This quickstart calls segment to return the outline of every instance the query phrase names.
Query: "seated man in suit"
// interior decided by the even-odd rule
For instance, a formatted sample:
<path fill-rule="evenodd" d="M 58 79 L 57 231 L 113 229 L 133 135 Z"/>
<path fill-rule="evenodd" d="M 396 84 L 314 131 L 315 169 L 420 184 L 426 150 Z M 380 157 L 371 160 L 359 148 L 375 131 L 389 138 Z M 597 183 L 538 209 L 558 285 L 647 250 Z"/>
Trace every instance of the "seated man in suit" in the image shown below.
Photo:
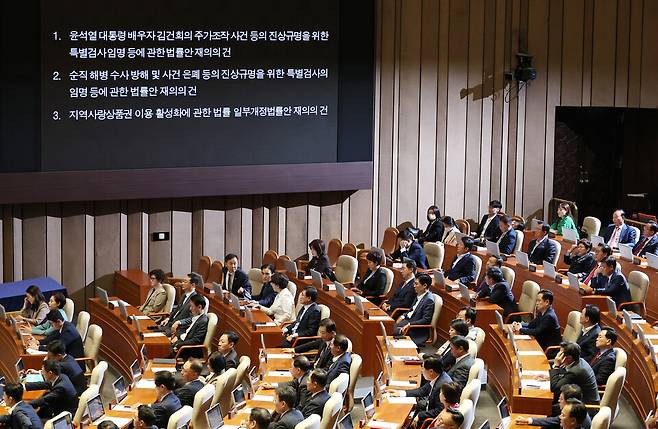
<path fill-rule="evenodd" d="M 533 335 L 543 350 L 548 347 L 560 344 L 561 338 L 560 325 L 556 314 L 552 306 L 554 297 L 552 292 L 543 288 L 537 295 L 535 317 L 530 323 L 513 322 L 513 328 L 516 334 Z"/>
<path fill-rule="evenodd" d="M 295 353 L 305 353 L 313 350 L 317 350 L 317 354 L 313 360 L 315 368 L 327 369 L 331 362 L 331 343 L 337 334 L 335 322 L 329 318 L 325 318 L 320 321 L 319 329 L 318 331 L 320 338 L 315 340 L 304 343 L 295 347 L 294 350 Z"/>
<path fill-rule="evenodd" d="M 550 225 L 544 224 L 543 225 L 539 225 L 536 234 L 536 238 L 530 241 L 527 253 L 530 262 L 539 265 L 543 265 L 543 261 L 547 261 L 556 264 L 557 262 L 556 258 L 557 256 L 557 248 L 553 242 L 549 239 L 548 235 L 550 231 Z"/>
<path fill-rule="evenodd" d="M 275 411 L 272 417 L 271 423 L 269 425 L 269 429 L 294 429 L 297 424 L 304 420 L 304 416 L 299 410 L 295 408 L 295 403 L 296 393 L 292 387 L 288 386 L 281 387 L 277 387 L 275 391 L 275 398 L 274 405 Z"/>
<path fill-rule="evenodd" d="M 500 254 L 501 253 L 507 255 L 514 254 L 517 239 L 516 230 L 514 230 L 511 224 L 511 217 L 505 215 L 500 217 L 499 226 L 501 234 L 497 241 Z"/>
<path fill-rule="evenodd" d="M 272 276 L 275 271 L 275 266 L 271 264 L 265 264 L 260 267 L 263 284 L 261 289 L 261 293 L 252 297 L 253 300 L 257 301 L 258 304 L 265 307 L 269 307 L 272 305 L 277 294 L 274 292 L 273 287 L 271 282 Z"/>
<path fill-rule="evenodd" d="M 224 356 L 221 352 L 217 351 L 211 354 L 208 358 L 208 366 L 210 371 L 205 377 L 205 383 L 210 384 L 215 383 L 221 374 L 223 374 L 226 369 L 226 361 Z"/>
<path fill-rule="evenodd" d="M 237 255 L 230 253 L 225 256 L 225 265 L 223 269 L 223 280 L 224 278 L 223 290 L 232 293 L 240 298 L 251 299 L 251 294 L 252 288 L 248 276 L 239 266 L 239 261 Z"/>
<path fill-rule="evenodd" d="M 587 285 L 591 284 L 592 279 L 597 275 L 602 264 L 604 260 L 611 256 L 613 252 L 612 248 L 606 244 L 599 244 L 596 248 L 594 252 L 594 256 L 595 262 L 591 269 L 582 282 Z"/>
<path fill-rule="evenodd" d="M 625 211 L 618 209 L 613 212 L 612 217 L 613 224 L 608 225 L 602 232 L 603 241 L 612 248 L 617 249 L 620 244 L 628 244 L 632 245 L 636 243 L 637 239 L 636 235 L 636 231 L 625 224 Z"/>
<path fill-rule="evenodd" d="M 583 290 L 588 294 L 593 294 L 610 296 L 615 302 L 617 306 L 623 303 L 631 301 L 630 289 L 624 275 L 620 272 L 616 272 L 617 263 L 616 259 L 612 256 L 605 259 L 598 270 L 598 274 L 591 280 L 591 286 L 583 285 Z"/>
<path fill-rule="evenodd" d="M 461 308 L 457 314 L 456 318 L 463 321 L 467 324 L 468 328 L 468 334 L 466 335 L 467 339 L 475 341 L 477 337 L 478 329 L 476 326 L 476 322 L 477 312 L 475 308 L 468 306 L 466 306 Z"/>
<path fill-rule="evenodd" d="M 403 261 L 406 259 L 410 259 L 414 261 L 419 268 L 427 269 L 428 263 L 423 247 L 415 241 L 412 234 L 409 230 L 403 230 L 398 233 L 397 240 L 398 245 L 396 250 L 390 255 L 390 258 L 395 261 Z"/>
<path fill-rule="evenodd" d="M 339 333 L 334 339 L 330 348 L 330 351 L 332 356 L 332 360 L 326 371 L 327 371 L 327 385 L 328 385 L 341 374 L 345 373 L 349 375 L 351 363 L 351 353 L 347 351 L 349 347 L 349 342 L 346 336 Z"/>
<path fill-rule="evenodd" d="M 567 403 L 560 413 L 560 423 L 562 429 L 582 429 L 588 415 L 586 406 L 581 402 L 575 399 L 567 400 Z"/>
<path fill-rule="evenodd" d="M 57 310 L 52 310 L 48 313 L 47 318 L 51 323 L 55 330 L 50 334 L 39 341 L 38 349 L 42 351 L 47 351 L 47 345 L 56 340 L 61 341 L 64 345 L 67 352 L 75 358 L 80 358 L 84 357 L 84 350 L 82 338 L 76 328 L 71 322 L 65 321 L 61 313 Z M 84 370 L 85 366 L 84 362 L 79 362 L 80 368 Z M 33 343 L 31 347 L 37 345 Z"/>
<path fill-rule="evenodd" d="M 583 401 L 587 404 L 597 404 L 600 400 L 595 374 L 589 364 L 585 360 L 580 357 L 580 347 L 575 342 L 562 342 L 560 345 L 560 351 L 555 358 L 552 369 L 549 370 L 550 384 L 550 388 L 554 395 L 554 403 L 556 403 L 562 386 L 568 384 L 576 384 L 582 389 L 583 397 Z"/>
<path fill-rule="evenodd" d="M 451 379 L 462 386 L 466 386 L 469 376 L 470 369 L 474 362 L 474 358 L 469 353 L 469 342 L 464 336 L 454 336 L 450 338 L 450 344 L 451 352 L 455 359 L 455 362 L 447 372 Z"/>
<path fill-rule="evenodd" d="M 312 371 L 307 379 L 307 391 L 310 394 L 304 403 L 300 403 L 299 408 L 305 418 L 308 418 L 312 414 L 316 414 L 322 416 L 325 404 L 330 397 L 326 389 L 327 387 L 327 373 L 322 369 L 316 369 Z"/>
<path fill-rule="evenodd" d="M 450 369 L 455 362 L 455 358 L 452 354 L 450 339 L 447 339 L 437 350 L 436 354 L 441 359 L 442 367 L 446 370 Z M 448 333 L 449 334 L 448 338 L 455 336 L 460 336 L 467 337 L 469 333 L 468 325 L 463 320 L 455 319 L 451 321 Z"/>
<path fill-rule="evenodd" d="M 260 387 L 267 390 L 277 387 L 289 386 L 293 388 L 296 393 L 295 407 L 301 410 L 301 405 L 307 402 L 310 395 L 309 391 L 307 389 L 307 382 L 313 367 L 312 365 L 306 356 L 301 355 L 295 357 L 292 361 L 290 372 L 293 378 L 293 379 L 287 382 L 280 382 L 275 385 L 267 382 L 260 383 Z"/>
<path fill-rule="evenodd" d="M 600 311 L 598 307 L 594 305 L 588 304 L 581 312 L 580 320 L 582 328 L 582 330 L 576 342 L 581 347 L 581 357 L 589 363 L 597 352 L 596 344 L 598 335 L 601 330 L 599 323 L 600 323 Z"/>
<path fill-rule="evenodd" d="M 66 353 L 66 348 L 63 342 L 59 340 L 55 340 L 48 345 L 46 359 L 52 359 L 59 362 L 61 373 L 67 376 L 75 388 L 78 396 L 82 394 L 87 387 L 84 372 L 74 358 L 70 355 Z M 26 373 L 37 373 L 37 371 L 33 369 L 28 369 Z"/>
<path fill-rule="evenodd" d="M 382 255 L 377 251 L 369 251 L 366 256 L 366 259 L 368 268 L 361 280 L 356 286 L 362 295 L 368 297 L 372 297 L 371 301 L 376 304 L 380 302 L 379 296 L 385 293 L 387 278 L 385 271 L 381 268 Z"/>
<path fill-rule="evenodd" d="M 516 417 L 515 422 L 519 425 L 525 425 L 540 426 L 547 429 L 560 429 L 560 421 L 559 414 L 555 416 L 548 416 L 544 418 L 538 417 L 530 417 L 520 416 Z M 566 384 L 561 387 L 558 403 L 560 412 L 566 405 L 568 400 L 573 399 L 580 401 L 582 401 L 582 390 L 578 385 L 572 384 Z M 591 425 L 591 419 L 588 415 L 582 425 L 582 429 L 590 429 Z"/>
<path fill-rule="evenodd" d="M 47 390 L 40 398 L 30 401 L 30 405 L 35 408 L 39 417 L 48 419 L 64 411 L 68 411 L 74 414 L 77 409 L 78 401 L 75 389 L 68 377 L 60 372 L 60 368 L 59 363 L 52 359 L 48 359 L 43 362 L 42 369 L 43 382 L 30 383 L 26 383 L 26 390 Z"/>
<path fill-rule="evenodd" d="M 4 391 L 3 398 L 5 405 L 9 410 L 7 414 L 0 416 L 0 425 L 10 429 L 42 429 L 43 425 L 34 408 L 28 404 L 23 402 L 23 386 L 18 383 L 9 383 L 4 386 Z"/>
<path fill-rule="evenodd" d="M 255 407 L 251 409 L 250 414 L 248 418 L 244 423 L 244 427 L 248 429 L 268 429 L 271 421 L 271 416 L 270 412 L 266 409 L 261 407 Z"/>
<path fill-rule="evenodd" d="M 181 371 L 182 378 L 185 384 L 174 391 L 174 393 L 179 399 L 182 406 L 188 405 L 193 407 L 194 398 L 197 392 L 201 390 L 204 386 L 204 381 L 200 378 L 203 367 L 203 363 L 198 359 L 191 358 L 185 362 Z"/>
<path fill-rule="evenodd" d="M 235 348 L 239 340 L 238 334 L 233 331 L 225 331 L 220 337 L 218 345 L 218 352 L 222 354 L 225 360 L 226 368 L 237 368 L 238 363 L 239 359 L 237 352 Z"/>
<path fill-rule="evenodd" d="M 157 395 L 156 401 L 151 406 L 156 418 L 156 424 L 158 428 L 162 429 L 167 427 L 170 416 L 181 408 L 182 406 L 178 397 L 174 394 L 175 380 L 174 375 L 168 371 L 157 371 L 154 375 L 155 390 Z"/>
<path fill-rule="evenodd" d="M 135 429 L 157 429 L 156 422 L 156 417 L 153 411 L 150 406 L 146 405 L 139 405 L 137 409 L 137 413 L 133 419 L 133 425 Z"/>
<path fill-rule="evenodd" d="M 457 281 L 467 286 L 470 282 L 476 281 L 476 267 L 475 256 L 470 253 L 474 246 L 473 240 L 468 237 L 462 237 L 461 241 L 458 242 L 456 248 L 456 253 L 445 276 L 450 280 Z"/>
<path fill-rule="evenodd" d="M 189 324 L 185 325 L 180 325 L 176 333 L 171 339 L 171 356 L 175 357 L 180 348 L 187 345 L 202 345 L 206 336 L 208 325 L 208 317 L 204 312 L 206 302 L 203 296 L 196 294 L 190 298 L 191 304 L 192 318 Z M 192 355 L 196 355 L 195 350 L 190 353 L 185 353 L 179 357 L 185 359 Z"/>
<path fill-rule="evenodd" d="M 485 275 L 482 280 L 475 289 L 475 292 L 479 293 L 481 291 L 486 288 L 489 288 L 486 281 L 486 273 L 488 269 L 494 267 L 501 268 L 503 262 L 502 258 L 496 255 L 489 255 L 486 261 L 485 268 L 484 266 L 485 271 Z"/>
<path fill-rule="evenodd" d="M 502 204 L 497 200 L 491 200 L 488 206 L 488 213 L 483 216 L 475 234 L 476 239 L 482 242 L 486 240 L 497 241 L 500 235 L 499 222 L 499 218 L 498 214 L 502 208 Z"/>
<path fill-rule="evenodd" d="M 395 289 L 393 295 L 390 300 L 385 301 L 380 307 L 391 315 L 397 308 L 411 308 L 416 297 L 416 293 L 414 288 L 416 269 L 417 271 L 416 263 L 412 260 L 408 259 L 403 262 L 401 270 L 402 278 L 403 279 L 399 286 Z"/>
<path fill-rule="evenodd" d="M 284 340 L 281 347 L 290 348 L 295 337 L 301 337 L 316 336 L 320 321 L 320 310 L 316 302 L 318 293 L 315 287 L 311 286 L 307 286 L 299 295 L 298 302 L 303 306 L 300 310 L 295 321 L 282 329 L 284 336 Z"/>
<path fill-rule="evenodd" d="M 643 227 L 643 234 L 639 241 L 633 248 L 633 254 L 637 256 L 644 257 L 648 253 L 656 254 L 656 252 L 658 249 L 658 225 L 654 222 L 647 222 Z"/>
<path fill-rule="evenodd" d="M 592 247 L 592 243 L 587 239 L 580 239 L 568 252 L 564 254 L 564 262 L 569 265 L 568 273 L 569 272 L 576 275 L 580 281 L 584 280 L 592 270 L 596 264 L 594 255 L 591 251 Z"/>
<path fill-rule="evenodd" d="M 605 385 L 607 382 L 610 375 L 614 372 L 616 365 L 616 352 L 614 349 L 617 339 L 617 335 L 615 329 L 608 327 L 604 327 L 599 333 L 596 339 L 596 344 L 597 352 L 591 359 L 589 362 L 595 374 L 597 383 L 599 385 Z"/>
<path fill-rule="evenodd" d="M 485 280 L 487 287 L 481 288 L 477 296 L 478 299 L 487 299 L 490 303 L 499 305 L 503 310 L 503 316 L 506 317 L 510 314 L 519 310 L 510 286 L 505 279 L 501 269 L 497 267 L 492 267 L 487 270 Z"/>
<path fill-rule="evenodd" d="M 140 307 L 140 311 L 145 315 L 149 315 L 152 313 L 159 313 L 163 311 L 167 300 L 167 293 L 163 286 L 166 277 L 164 271 L 160 269 L 155 269 L 149 272 L 150 289 L 144 304 Z"/>
<path fill-rule="evenodd" d="M 451 377 L 444 371 L 439 356 L 431 354 L 425 356 L 422 363 L 422 375 L 428 382 L 418 388 L 409 390 L 398 390 L 387 388 L 392 396 L 413 397 L 418 398 L 416 409 L 416 420 L 420 425 L 428 418 L 435 418 L 443 408 L 440 398 L 441 385 L 452 381 Z"/>
<path fill-rule="evenodd" d="M 181 324 L 186 325 L 192 320 L 192 314 L 190 306 L 190 298 L 194 295 L 196 295 L 196 288 L 203 289 L 203 278 L 198 274 L 193 272 L 188 274 L 182 283 L 182 295 L 179 300 L 178 305 L 175 306 L 169 316 L 160 322 L 160 326 L 165 335 L 170 336 L 172 332 L 176 332 L 178 328 Z"/>
<path fill-rule="evenodd" d="M 429 338 L 431 330 L 426 328 L 414 329 L 412 325 L 427 325 L 431 324 L 435 305 L 433 293 L 429 291 L 433 280 L 426 274 L 421 274 L 416 278 L 414 286 L 417 296 L 415 301 L 410 310 L 398 318 L 394 327 L 394 335 L 401 335 L 403 327 L 411 325 L 407 333 L 418 347 L 421 345 Z"/>

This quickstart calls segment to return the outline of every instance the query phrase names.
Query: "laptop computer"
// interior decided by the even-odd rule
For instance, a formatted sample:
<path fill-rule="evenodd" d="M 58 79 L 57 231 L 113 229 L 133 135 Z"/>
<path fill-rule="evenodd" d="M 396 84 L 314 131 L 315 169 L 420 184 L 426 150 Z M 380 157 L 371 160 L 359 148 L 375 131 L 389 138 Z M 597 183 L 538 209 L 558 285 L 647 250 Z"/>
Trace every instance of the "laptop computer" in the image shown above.
<path fill-rule="evenodd" d="M 53 429 L 73 429 L 73 427 L 71 419 L 71 415 L 67 413 L 61 417 L 60 417 L 53 421 L 52 426 Z"/>
<path fill-rule="evenodd" d="M 567 272 L 568 280 L 570 288 L 572 288 L 576 290 L 580 290 L 580 283 L 577 276 L 573 273 Z"/>
<path fill-rule="evenodd" d="M 554 279 L 556 276 L 556 272 L 555 265 L 547 261 L 543 261 L 544 276 L 547 277 Z"/>
<path fill-rule="evenodd" d="M 15 368 L 16 368 L 18 374 L 21 374 L 24 370 L 24 363 L 22 359 L 23 358 L 19 358 L 15 364 Z"/>
<path fill-rule="evenodd" d="M 109 306 L 109 297 L 107 291 L 99 287 L 96 287 L 96 295 L 105 306 Z"/>
<path fill-rule="evenodd" d="M 143 344 L 140 349 L 140 353 L 142 366 L 142 370 L 145 371 L 148 364 L 148 357 L 147 353 L 146 346 L 147 345 Z"/>
<path fill-rule="evenodd" d="M 623 320 L 624 318 L 624 323 L 627 329 L 631 332 L 633 331 L 633 325 L 631 316 L 628 311 L 624 310 L 622 310 Z"/>
<path fill-rule="evenodd" d="M 608 311 L 611 317 L 616 318 L 617 316 L 617 311 L 616 302 L 609 297 L 605 297 L 607 298 Z"/>
<path fill-rule="evenodd" d="M 596 247 L 601 244 L 604 244 L 605 242 L 602 236 L 601 236 L 596 235 L 591 237 L 592 248 Z"/>
<path fill-rule="evenodd" d="M 118 304 L 121 317 L 123 319 L 127 321 L 129 316 L 128 316 L 125 304 L 122 300 L 118 300 Z"/>
<path fill-rule="evenodd" d="M 501 422 L 498 427 L 501 429 L 506 429 L 510 424 L 510 416 L 509 411 L 507 405 L 507 400 L 504 396 L 500 401 L 497 406 L 499 415 L 501 420 Z"/>
<path fill-rule="evenodd" d="M 641 345 L 645 345 L 647 340 L 646 339 L 644 331 L 641 325 L 638 324 L 635 328 L 635 331 L 636 329 L 638 339 Z"/>
<path fill-rule="evenodd" d="M 142 332 L 139 320 L 136 316 L 131 316 L 133 323 L 134 326 L 137 332 L 137 334 L 141 336 L 142 334 Z"/>
<path fill-rule="evenodd" d="M 495 315 L 499 329 L 503 332 L 506 332 L 504 323 L 504 319 L 500 313 L 501 312 L 495 311 Z"/>
<path fill-rule="evenodd" d="M 206 411 L 206 418 L 208 422 L 209 429 L 217 429 L 223 426 L 224 424 L 221 408 L 219 402 Z"/>
<path fill-rule="evenodd" d="M 345 290 L 344 286 L 340 283 L 336 281 L 334 283 L 336 291 L 336 295 L 342 300 L 344 300 L 346 295 L 345 294 Z"/>
<path fill-rule="evenodd" d="M 133 379 L 133 384 L 137 382 L 141 378 L 142 374 L 140 365 L 138 360 L 136 358 L 131 365 L 131 372 Z"/>
<path fill-rule="evenodd" d="M 500 253 L 499 248 L 497 243 L 486 239 L 486 243 L 487 253 L 493 256 L 500 256 Z"/>
<path fill-rule="evenodd" d="M 363 302 L 363 298 L 360 297 L 355 295 L 354 298 L 354 303 L 356 308 L 356 312 L 360 315 L 364 315 L 364 309 Z"/>
<path fill-rule="evenodd" d="M 87 401 L 87 414 L 91 423 L 93 424 L 102 418 L 105 414 L 104 408 L 100 394 L 96 395 Z"/>
<path fill-rule="evenodd" d="M 317 289 L 321 289 L 323 285 L 321 273 L 311 268 L 310 272 L 312 279 L 312 285 Z"/>
<path fill-rule="evenodd" d="M 348 413 L 339 421 L 337 425 L 337 429 L 354 429 L 352 421 L 351 413 Z"/>
<path fill-rule="evenodd" d="M 361 401 L 365 415 L 366 421 L 368 421 L 372 419 L 376 412 L 372 392 L 368 392 L 364 398 L 363 397 Z"/>
<path fill-rule="evenodd" d="M 383 371 L 380 371 L 374 381 L 373 387 L 374 397 L 378 399 L 381 399 L 382 394 L 386 385 L 385 384 L 383 375 L 384 375 Z"/>
<path fill-rule="evenodd" d="M 119 376 L 113 383 L 113 389 L 116 403 L 119 404 L 128 395 L 128 391 L 123 376 Z"/>
<path fill-rule="evenodd" d="M 250 325 L 253 325 L 254 323 L 253 315 L 250 308 L 246 306 L 244 307 L 245 315 L 245 316 L 247 320 Z"/>
<path fill-rule="evenodd" d="M 280 261 L 282 261 L 285 269 L 286 271 L 287 272 L 297 277 L 298 273 L 297 266 L 295 262 L 293 261 L 289 261 L 284 259 Z"/>
<path fill-rule="evenodd" d="M 520 266 L 527 268 L 529 267 L 529 260 L 528 255 L 526 252 L 520 251 L 516 251 L 515 253 L 517 265 Z"/>
<path fill-rule="evenodd" d="M 221 299 L 223 292 L 222 286 L 220 283 L 214 282 L 212 284 L 212 288 L 216 297 L 219 299 Z"/>
<path fill-rule="evenodd" d="M 470 302 L 471 296 L 469 290 L 467 286 L 461 283 L 458 283 L 459 288 L 461 296 L 461 298 L 467 301 L 468 302 Z"/>
<path fill-rule="evenodd" d="M 0 303 L 0 322 L 6 322 L 6 312 L 4 306 L 3 307 Z"/>
<path fill-rule="evenodd" d="M 437 287 L 441 289 L 445 288 L 445 277 L 443 271 L 437 270 L 438 271 L 434 271 L 433 276 L 436 283 Z"/>
<path fill-rule="evenodd" d="M 243 384 L 246 388 L 249 393 L 253 394 L 257 391 L 260 380 L 258 373 L 258 367 L 254 365 L 251 369 L 248 374 L 248 376 L 245 380 Z"/>
<path fill-rule="evenodd" d="M 619 245 L 620 257 L 625 260 L 632 261 L 633 259 L 632 246 L 626 244 L 622 244 L 620 243 Z"/>
<path fill-rule="evenodd" d="M 246 396 L 242 385 L 238 385 L 235 389 L 233 389 L 232 393 L 234 401 L 234 407 L 235 409 L 239 409 L 245 406 L 246 404 Z"/>
<path fill-rule="evenodd" d="M 240 306 L 239 299 L 236 295 L 231 293 L 230 295 L 230 299 L 231 305 L 235 310 L 239 312 L 240 310 Z"/>
<path fill-rule="evenodd" d="M 385 326 L 384 326 L 383 322 L 379 321 L 381 322 L 379 323 L 382 337 L 386 340 L 388 336 L 386 330 Z"/>
<path fill-rule="evenodd" d="M 577 231 L 574 230 L 569 228 L 563 228 L 562 231 L 563 240 L 575 243 L 579 240 L 579 236 L 577 232 Z"/>
<path fill-rule="evenodd" d="M 645 253 L 645 258 L 647 259 L 647 263 L 650 268 L 657 269 L 658 271 L 658 255 L 650 253 Z"/>

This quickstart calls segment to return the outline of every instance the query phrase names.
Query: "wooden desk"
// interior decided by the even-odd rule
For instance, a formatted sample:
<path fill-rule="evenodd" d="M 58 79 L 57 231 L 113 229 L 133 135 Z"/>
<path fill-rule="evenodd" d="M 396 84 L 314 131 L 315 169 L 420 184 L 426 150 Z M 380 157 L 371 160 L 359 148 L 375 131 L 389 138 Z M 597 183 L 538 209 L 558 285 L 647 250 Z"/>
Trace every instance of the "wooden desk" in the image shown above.
<path fill-rule="evenodd" d="M 155 337 L 140 339 L 134 326 L 122 319 L 118 308 L 111 310 L 100 302 L 99 298 L 91 298 L 89 301 L 90 323 L 99 325 L 103 330 L 103 336 L 100 346 L 100 354 L 111 365 L 119 371 L 127 381 L 132 379 L 130 367 L 134 359 L 139 359 L 141 346 L 146 345 L 147 355 L 152 358 L 159 357 L 167 357 L 169 353 L 170 341 L 168 337 Z M 139 320 L 141 329 L 146 333 L 146 327 L 156 324 L 151 320 Z M 132 305 L 126 308 L 128 315 L 141 315 L 138 309 Z"/>
<path fill-rule="evenodd" d="M 115 294 L 125 301 L 132 305 L 138 307 L 145 302 L 147 296 L 150 288 L 149 274 L 137 269 L 131 269 L 129 270 L 115 271 L 114 280 Z"/>
<path fill-rule="evenodd" d="M 15 365 L 18 360 L 24 353 L 23 347 L 12 328 L 4 323 L 0 323 L 0 347 L 2 347 L 3 351 L 0 355 L 0 373 L 6 377 L 7 382 L 16 382 L 18 378 L 18 374 L 16 370 Z"/>

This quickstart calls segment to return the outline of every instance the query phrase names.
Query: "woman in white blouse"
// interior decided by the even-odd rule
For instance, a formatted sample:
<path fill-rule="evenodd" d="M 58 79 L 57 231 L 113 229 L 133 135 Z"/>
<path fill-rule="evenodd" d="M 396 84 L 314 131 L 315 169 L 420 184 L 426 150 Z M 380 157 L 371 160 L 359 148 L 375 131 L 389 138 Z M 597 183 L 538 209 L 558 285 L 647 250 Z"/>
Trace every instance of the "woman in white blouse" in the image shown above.
<path fill-rule="evenodd" d="M 285 322 L 293 320 L 294 298 L 288 288 L 287 289 L 289 279 L 284 275 L 279 273 L 272 274 L 271 284 L 276 295 L 274 301 L 270 307 L 261 306 L 257 304 L 253 307 L 258 308 L 273 318 L 275 323 L 279 325 Z"/>
<path fill-rule="evenodd" d="M 444 227 L 444 231 L 443 236 L 441 240 L 444 244 L 449 245 L 456 245 L 458 241 L 458 237 L 456 233 L 460 232 L 453 218 L 449 216 L 445 216 L 442 220 Z"/>

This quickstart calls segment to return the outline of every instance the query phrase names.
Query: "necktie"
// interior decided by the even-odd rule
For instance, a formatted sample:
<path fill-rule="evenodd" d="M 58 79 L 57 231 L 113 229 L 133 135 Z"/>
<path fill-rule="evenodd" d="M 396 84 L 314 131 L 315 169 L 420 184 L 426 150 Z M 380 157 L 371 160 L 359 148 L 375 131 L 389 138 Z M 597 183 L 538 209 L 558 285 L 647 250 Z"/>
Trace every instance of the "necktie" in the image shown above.
<path fill-rule="evenodd" d="M 618 239 L 620 227 L 615 227 L 615 230 L 614 230 L 608 243 L 611 247 L 618 247 Z"/>
<path fill-rule="evenodd" d="M 590 365 L 594 364 L 599 357 L 600 357 L 601 353 L 599 350 L 595 355 L 590 362 Z"/>
<path fill-rule="evenodd" d="M 599 266 L 600 265 L 596 264 L 595 265 L 592 270 L 587 277 L 583 282 L 583 283 L 588 285 L 595 274 Z"/>
<path fill-rule="evenodd" d="M 228 276 L 227 284 L 227 288 L 230 292 L 232 289 L 233 277 L 233 273 L 229 273 Z"/>
<path fill-rule="evenodd" d="M 648 241 L 647 237 L 643 237 L 633 253 L 635 255 L 639 255 L 642 251 Z"/>
<path fill-rule="evenodd" d="M 292 327 L 291 333 L 296 333 L 296 332 L 304 314 L 306 309 L 305 305 L 298 314 L 297 316 L 296 323 L 295 322 L 293 329 Z"/>

